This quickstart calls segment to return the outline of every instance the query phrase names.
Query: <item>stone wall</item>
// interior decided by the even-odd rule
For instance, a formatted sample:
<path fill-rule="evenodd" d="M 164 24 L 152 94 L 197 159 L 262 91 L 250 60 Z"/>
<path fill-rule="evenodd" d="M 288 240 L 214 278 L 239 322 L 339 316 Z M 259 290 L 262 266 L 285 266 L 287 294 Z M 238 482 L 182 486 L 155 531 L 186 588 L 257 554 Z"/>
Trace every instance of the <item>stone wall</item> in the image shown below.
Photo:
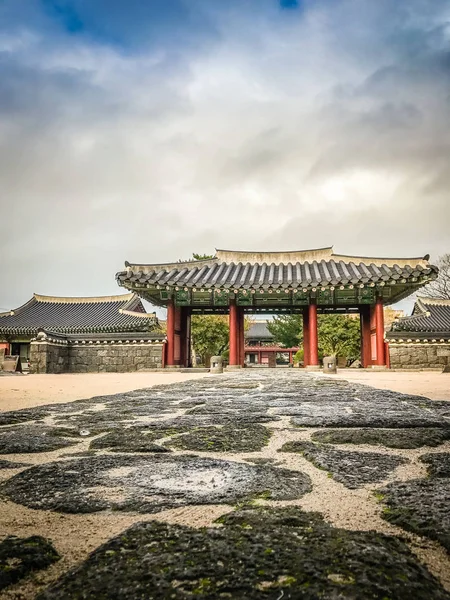
<path fill-rule="evenodd" d="M 163 351 L 163 343 L 129 343 L 131 344 L 85 345 L 71 345 L 69 348 L 69 372 L 130 372 L 148 369 L 154 369 L 163 367 L 162 355 Z"/>
<path fill-rule="evenodd" d="M 442 369 L 447 366 L 450 366 L 450 342 L 446 343 L 425 343 L 421 342 L 417 343 L 412 343 L 398 344 L 389 343 L 390 365 L 391 369 L 423 369 L 434 368 Z"/>
<path fill-rule="evenodd" d="M 30 373 L 61 373 L 68 372 L 75 373 L 98 372 L 130 372 L 148 369 L 158 369 L 163 367 L 163 356 L 164 344 L 160 342 L 134 342 L 124 343 L 110 342 L 105 344 L 89 343 L 70 343 L 64 338 L 59 342 L 58 338 L 49 340 L 43 337 L 31 341 L 30 352 Z"/>
<path fill-rule="evenodd" d="M 29 367 L 30 373 L 38 374 L 41 373 L 60 373 L 67 372 L 69 368 L 69 348 L 66 342 L 61 344 L 45 341 L 32 341 L 30 347 L 30 358 Z"/>

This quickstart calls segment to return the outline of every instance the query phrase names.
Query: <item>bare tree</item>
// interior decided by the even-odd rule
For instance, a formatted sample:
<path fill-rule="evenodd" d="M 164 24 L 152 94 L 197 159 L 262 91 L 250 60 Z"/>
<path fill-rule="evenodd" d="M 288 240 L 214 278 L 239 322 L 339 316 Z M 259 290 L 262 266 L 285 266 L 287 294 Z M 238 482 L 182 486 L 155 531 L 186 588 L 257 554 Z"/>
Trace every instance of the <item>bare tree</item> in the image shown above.
<path fill-rule="evenodd" d="M 437 279 L 426 286 L 419 294 L 429 298 L 446 299 L 450 299 L 450 252 L 438 258 L 437 265 L 439 268 L 439 274 Z"/>

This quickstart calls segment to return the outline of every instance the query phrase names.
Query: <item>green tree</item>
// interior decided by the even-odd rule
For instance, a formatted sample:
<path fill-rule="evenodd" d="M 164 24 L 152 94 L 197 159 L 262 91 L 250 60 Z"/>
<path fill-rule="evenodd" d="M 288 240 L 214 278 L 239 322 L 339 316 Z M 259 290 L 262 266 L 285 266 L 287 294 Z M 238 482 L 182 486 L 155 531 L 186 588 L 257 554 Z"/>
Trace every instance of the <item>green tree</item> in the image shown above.
<path fill-rule="evenodd" d="M 359 319 L 352 318 L 347 316 L 334 314 L 336 315 L 319 315 L 318 322 L 319 351 L 325 356 L 336 356 L 343 357 L 347 359 L 357 359 L 360 355 L 360 326 Z"/>
<path fill-rule="evenodd" d="M 208 365 L 211 356 L 224 354 L 228 348 L 229 342 L 229 328 L 228 317 L 225 315 L 193 315 L 191 319 L 191 343 L 196 356 L 200 358 L 203 364 Z"/>
<path fill-rule="evenodd" d="M 302 341 L 302 315 L 280 315 L 267 323 L 267 327 L 269 331 L 274 337 L 276 342 L 286 348 L 298 346 Z"/>
<path fill-rule="evenodd" d="M 349 359 L 357 359 L 360 355 L 360 327 L 359 320 L 343 315 L 318 315 L 318 331 L 319 353 L 321 356 L 328 355 L 335 355 Z M 269 330 L 274 336 L 274 341 L 285 347 L 292 347 L 303 343 L 302 330 L 303 328 L 301 315 L 282 315 L 274 318 L 267 326 Z"/>

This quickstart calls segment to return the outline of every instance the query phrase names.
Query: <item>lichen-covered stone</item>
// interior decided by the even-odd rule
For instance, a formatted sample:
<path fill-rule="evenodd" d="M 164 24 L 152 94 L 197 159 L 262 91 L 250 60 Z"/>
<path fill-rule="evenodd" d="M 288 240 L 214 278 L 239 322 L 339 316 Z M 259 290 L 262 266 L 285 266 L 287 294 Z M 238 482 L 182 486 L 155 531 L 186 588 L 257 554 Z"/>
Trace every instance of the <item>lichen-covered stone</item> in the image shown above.
<path fill-rule="evenodd" d="M 299 508 L 270 509 L 244 509 L 222 518 L 223 527 L 197 529 L 155 522 L 138 523 L 99 548 L 81 565 L 62 577 L 39 596 L 38 600 L 85 600 L 99 598 L 136 600 L 170 598 L 177 600 L 200 598 L 211 600 L 230 598 L 280 600 L 284 598 L 315 600 L 319 598 L 359 600 L 391 598 L 397 600 L 449 600 L 449 595 L 401 540 L 371 531 L 357 532 L 334 528 L 324 523 L 317 513 L 303 513 Z"/>
<path fill-rule="evenodd" d="M 154 439 L 165 437 L 165 430 L 151 431 L 140 428 L 131 428 L 123 429 L 117 429 L 101 437 L 97 438 L 90 443 L 90 449 L 105 449 L 116 452 L 171 452 L 168 448 L 154 443 Z"/>
<path fill-rule="evenodd" d="M 26 538 L 22 538 L 10 536 L 0 541 L 0 590 L 4 589 L 10 585 L 16 583 L 33 571 L 46 568 L 61 558 L 50 542 L 40 536 L 33 536 Z"/>
<path fill-rule="evenodd" d="M 422 428 L 396 429 L 368 428 L 358 429 L 328 429 L 314 432 L 311 437 L 312 440 L 323 443 L 332 444 L 354 444 L 358 445 L 363 444 L 383 446 L 392 448 L 407 449 L 417 448 L 425 446 L 434 447 L 439 445 L 450 438 L 450 429 L 420 427 Z"/>
<path fill-rule="evenodd" d="M 428 465 L 427 470 L 430 477 L 441 477 L 450 478 L 450 452 L 442 452 L 440 453 L 435 453 L 423 455 L 420 458 L 420 460 Z"/>
<path fill-rule="evenodd" d="M 51 428 L 24 424 L 10 429 L 0 430 L 0 454 L 16 454 L 46 452 L 51 451 L 70 446 L 77 442 L 75 441 L 54 436 Z"/>
<path fill-rule="evenodd" d="M 25 463 L 21 463 L 5 460 L 0 459 L 0 469 L 12 469 L 30 466 Z"/>
<path fill-rule="evenodd" d="M 318 467 L 331 473 L 334 479 L 342 483 L 349 488 L 356 488 L 368 483 L 373 483 L 382 481 L 397 467 L 408 462 L 405 458 L 372 452 L 344 451 L 309 442 L 299 441 L 292 441 L 283 445 L 281 452 L 296 452 L 300 453 Z"/>
<path fill-rule="evenodd" d="M 275 413 L 282 415 L 293 415 L 291 419 L 293 425 L 313 427 L 342 427 L 403 428 L 431 427 L 436 428 L 448 428 L 448 423 L 441 414 L 426 402 L 421 406 L 415 402 L 408 401 L 399 394 L 392 397 L 379 390 L 374 390 L 373 397 L 364 399 L 348 397 L 343 399 L 336 398 L 324 399 L 319 399 L 315 402 L 304 402 L 293 408 L 280 409 Z"/>
<path fill-rule="evenodd" d="M 312 489 L 309 477 L 301 472 L 186 455 L 180 456 L 150 454 L 136 455 L 98 456 L 48 463 L 27 469 L 26 475 L 18 474 L 0 485 L 0 493 L 17 503 L 36 509 L 73 513 L 87 513 L 107 509 L 153 513 L 178 506 L 225 503 L 232 504 L 260 497 L 270 498 L 276 500 L 291 500 L 299 498 Z"/>
<path fill-rule="evenodd" d="M 243 452 L 258 451 L 268 444 L 271 434 L 270 430 L 263 426 L 255 424 L 244 427 L 236 427 L 232 425 L 227 425 L 220 427 L 203 427 L 195 429 L 189 433 L 179 436 L 170 440 L 167 444 L 178 449 L 217 452 Z"/>
<path fill-rule="evenodd" d="M 433 478 L 412 480 L 405 482 L 394 482 L 380 490 L 385 508 L 382 514 L 386 520 L 407 530 L 438 541 L 450 552 L 450 512 L 449 508 L 450 488 L 450 478 Z"/>

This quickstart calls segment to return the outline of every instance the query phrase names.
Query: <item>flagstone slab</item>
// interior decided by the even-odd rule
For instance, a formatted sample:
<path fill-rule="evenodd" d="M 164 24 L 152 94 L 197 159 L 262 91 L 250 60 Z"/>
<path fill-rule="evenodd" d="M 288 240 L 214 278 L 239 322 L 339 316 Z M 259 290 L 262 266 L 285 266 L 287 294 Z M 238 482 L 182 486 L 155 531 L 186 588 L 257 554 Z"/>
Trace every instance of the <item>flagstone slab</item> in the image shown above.
<path fill-rule="evenodd" d="M 347 487 L 353 489 L 368 483 L 374 483 L 383 481 L 399 466 L 408 463 L 408 459 L 401 457 L 373 452 L 351 451 L 337 450 L 324 445 L 302 441 L 292 441 L 283 445 L 280 452 L 295 452 L 301 454 L 319 468 L 328 471 L 336 481 L 343 483 Z"/>
<path fill-rule="evenodd" d="M 38 596 L 38 600 L 87 600 L 93 598 L 123 599 L 129 600 L 171 598 L 178 600 L 197 598 L 212 600 L 230 598 L 280 600 L 284 598 L 364 600 L 368 598 L 406 600 L 448 600 L 450 596 L 401 540 L 371 531 L 350 531 L 329 526 L 318 513 L 306 513 L 293 507 L 278 509 L 243 509 L 219 519 L 223 526 L 196 529 L 184 526 L 156 522 L 138 523 L 97 549 L 85 562 L 62 577 Z"/>
<path fill-rule="evenodd" d="M 186 455 L 149 455 L 104 455 L 49 463 L 29 468 L 25 474 L 18 474 L 0 485 L 0 493 L 14 502 L 35 509 L 72 513 L 89 513 L 108 509 L 152 513 L 179 506 L 209 504 L 233 504 L 260 497 L 276 500 L 296 500 L 312 489 L 309 476 L 297 471 Z"/>
<path fill-rule="evenodd" d="M 450 439 L 450 429 L 422 427 L 418 428 L 400 429 L 367 428 L 359 429 L 337 429 L 317 431 L 312 434 L 311 439 L 318 442 L 330 444 L 364 444 L 402 449 L 411 449 L 425 446 L 432 447 L 438 446 Z"/>

